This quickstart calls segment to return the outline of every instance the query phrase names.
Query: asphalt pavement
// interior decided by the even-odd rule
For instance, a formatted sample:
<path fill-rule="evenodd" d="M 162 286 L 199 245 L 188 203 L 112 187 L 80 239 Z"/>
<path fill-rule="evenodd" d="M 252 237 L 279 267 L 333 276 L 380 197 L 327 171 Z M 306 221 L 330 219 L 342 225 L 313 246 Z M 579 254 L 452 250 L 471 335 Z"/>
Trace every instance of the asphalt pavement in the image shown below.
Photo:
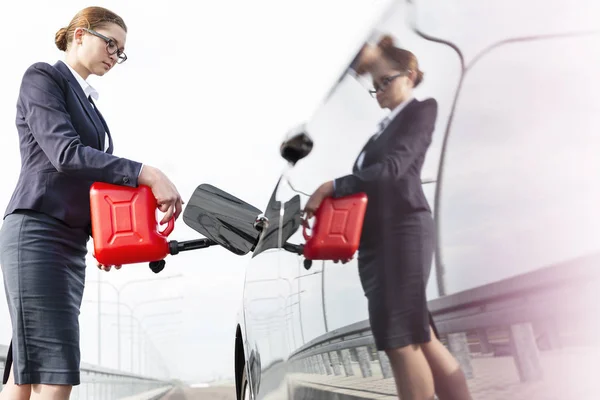
<path fill-rule="evenodd" d="M 233 386 L 214 386 L 216 387 L 200 388 L 194 388 L 190 387 L 180 388 L 176 388 L 167 393 L 161 400 L 236 400 L 235 389 Z"/>

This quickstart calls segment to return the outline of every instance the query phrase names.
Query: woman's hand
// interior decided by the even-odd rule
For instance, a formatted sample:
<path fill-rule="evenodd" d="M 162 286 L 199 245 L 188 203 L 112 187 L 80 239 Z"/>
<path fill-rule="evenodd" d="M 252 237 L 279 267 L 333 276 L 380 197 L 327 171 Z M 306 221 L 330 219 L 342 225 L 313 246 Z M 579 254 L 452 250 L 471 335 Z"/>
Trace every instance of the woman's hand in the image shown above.
<path fill-rule="evenodd" d="M 144 164 L 144 166 L 138 180 L 138 184 L 149 186 L 152 190 L 158 204 L 158 209 L 165 214 L 160 223 L 161 225 L 166 223 L 172 218 L 178 218 L 182 210 L 182 206 L 184 203 L 174 184 L 170 181 L 164 173 L 158 169 Z"/>
<path fill-rule="evenodd" d="M 320 205 L 324 199 L 333 195 L 333 181 L 328 181 L 323 184 L 312 194 L 307 203 L 304 209 L 305 217 L 305 221 L 311 218 L 316 212 Z"/>
<path fill-rule="evenodd" d="M 110 271 L 113 266 L 109 265 L 104 265 L 100 263 L 97 263 L 97 266 L 98 268 L 107 272 Z M 117 271 L 118 270 L 123 266 L 119 265 L 114 265 L 114 267 Z"/>
<path fill-rule="evenodd" d="M 103 270 L 107 272 L 114 266 L 111 265 L 106 265 L 99 263 L 101 262 L 96 261 L 98 269 Z M 123 266 L 120 265 L 114 265 L 115 269 L 118 270 Z M 95 255 L 93 252 L 92 255 L 94 258 L 95 260 Z"/>
<path fill-rule="evenodd" d="M 345 264 L 351 261 L 353 259 L 347 259 L 343 260 L 334 260 L 334 264 L 335 262 L 336 264 L 340 262 L 343 264 Z"/>

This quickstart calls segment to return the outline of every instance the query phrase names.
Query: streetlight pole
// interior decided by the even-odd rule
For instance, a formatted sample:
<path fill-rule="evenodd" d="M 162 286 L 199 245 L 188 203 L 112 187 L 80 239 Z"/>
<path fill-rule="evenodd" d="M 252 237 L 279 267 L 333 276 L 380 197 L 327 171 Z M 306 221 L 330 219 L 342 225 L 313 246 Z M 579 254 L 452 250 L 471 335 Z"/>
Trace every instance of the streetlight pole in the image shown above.
<path fill-rule="evenodd" d="M 152 326 L 145 328 L 146 342 L 146 349 L 148 348 L 148 344 L 151 340 L 154 335 L 155 331 L 151 330 Z M 172 325 L 166 330 L 160 330 L 159 333 L 161 333 L 176 332 L 171 329 L 174 324 L 170 324 Z M 138 358 L 140 374 L 145 373 L 146 369 L 142 372 L 142 362 L 141 358 L 142 357 Z M 138 344 L 140 353 L 141 355 L 142 344 L 141 340 Z M 145 355 L 147 358 L 147 352 L 146 350 Z M 141 323 L 138 328 L 141 329 Z M 145 366 L 148 363 L 144 363 Z"/>
<path fill-rule="evenodd" d="M 161 298 L 142 302 L 137 304 L 132 308 L 131 312 L 132 318 L 134 312 L 134 311 L 141 306 L 156 303 L 169 301 L 183 299 L 183 296 L 176 296 L 178 297 Z M 133 337 L 133 333 L 131 335 L 131 349 L 130 354 L 131 358 L 130 362 L 131 368 L 132 373 L 133 371 L 134 360 L 133 353 L 134 344 Z M 133 318 L 131 320 L 131 327 L 132 333 L 134 328 L 133 323 Z M 138 329 L 141 329 L 141 323 L 138 319 Z"/>
<path fill-rule="evenodd" d="M 91 282 L 95 282 L 99 284 L 107 284 L 112 287 L 116 291 L 117 295 L 117 303 L 120 305 L 121 303 L 120 297 L 123 289 L 133 284 L 167 280 L 169 279 L 178 278 L 184 276 L 181 274 L 171 276 L 155 278 L 144 279 L 131 281 L 125 283 L 119 287 L 117 287 L 113 284 L 109 282 L 101 280 L 95 281 L 89 281 Z M 117 319 L 118 325 L 117 329 L 118 333 L 117 348 L 118 358 L 117 369 L 121 371 L 121 343 L 120 306 L 117 307 L 117 312 L 118 316 Z M 101 335 L 98 338 L 98 345 L 100 348 Z M 101 300 L 99 296 L 99 303 Z"/>
<path fill-rule="evenodd" d="M 98 320 L 97 324 L 98 328 L 98 337 L 97 341 L 99 366 L 101 365 L 101 355 L 100 357 L 101 351 L 101 343 L 102 339 L 101 330 L 101 302 L 102 304 L 101 295 L 101 284 L 107 285 L 113 288 L 118 294 L 120 290 L 115 285 L 109 282 L 101 280 L 101 272 L 99 269 L 99 275 L 98 280 L 91 280 L 86 282 L 91 283 L 98 283 L 98 288 L 97 292 L 98 294 L 97 298 L 98 316 L 97 318 Z M 119 339 L 120 332 L 118 332 L 118 341 Z M 120 302 L 119 304 L 117 308 L 120 309 Z M 119 370 L 120 368 L 120 359 L 119 361 Z"/>
<path fill-rule="evenodd" d="M 149 343 L 152 347 L 153 350 L 156 354 L 162 363 L 168 374 L 168 368 L 164 359 L 162 355 L 158 349 L 156 347 L 151 339 L 147 328 L 146 331 L 148 338 L 147 344 Z M 162 316 L 170 316 L 178 314 L 182 313 L 180 312 L 182 311 L 178 311 L 174 312 L 168 312 L 151 314 L 143 317 L 140 320 L 140 325 L 144 327 L 144 321 L 149 318 L 157 317 Z"/>
<path fill-rule="evenodd" d="M 104 303 L 117 305 L 118 310 L 121 306 L 125 306 L 129 310 L 130 320 L 131 321 L 130 328 L 133 333 L 134 326 L 133 324 L 134 320 L 138 323 L 139 335 L 138 340 L 141 344 L 142 324 L 140 320 L 134 316 L 134 311 L 141 306 L 153 303 L 163 302 L 167 301 L 183 299 L 183 296 L 175 296 L 173 297 L 156 299 L 143 302 L 139 303 L 132 307 L 127 304 L 116 302 L 108 301 L 104 301 Z M 131 372 L 133 373 L 134 369 L 133 370 L 134 360 L 133 352 L 134 344 L 133 335 L 132 333 L 131 340 L 130 354 L 131 360 L 130 364 L 131 368 Z M 114 314 L 105 313 L 99 315 L 111 315 L 120 318 L 120 313 Z M 138 355 L 141 360 L 141 345 L 140 344 Z M 93 300 L 86 300 L 83 302 L 89 302 L 93 303 Z M 146 317 L 150 317 L 157 314 L 151 314 Z M 121 335 L 122 331 L 117 334 Z M 158 314 L 163 316 L 164 314 Z M 173 312 L 168 314 L 174 314 Z M 141 372 L 141 366 L 140 369 Z"/>
<path fill-rule="evenodd" d="M 98 315 L 97 322 L 97 327 L 98 331 L 97 335 L 98 339 L 97 338 L 98 346 L 97 344 L 98 356 L 98 366 L 102 366 L 101 359 L 101 353 L 102 355 L 101 348 L 102 335 L 101 322 L 101 288 L 102 278 L 101 271 L 102 270 L 98 269 L 98 277 L 97 298 L 97 311 Z"/>
<path fill-rule="evenodd" d="M 160 281 L 181 277 L 183 275 L 179 274 L 177 275 L 169 276 L 162 278 L 153 278 L 131 281 L 127 282 L 122 285 L 117 291 L 117 302 L 120 303 L 120 298 L 122 290 L 127 287 L 133 284 L 136 284 L 149 282 Z M 120 326 L 121 321 L 120 316 L 120 307 L 117 307 L 118 319 L 118 327 L 117 329 L 119 333 L 118 340 L 118 344 L 117 349 L 119 358 L 118 363 L 118 368 L 120 371 L 121 339 L 120 335 L 121 329 L 121 324 Z"/>
<path fill-rule="evenodd" d="M 138 373 L 142 375 L 142 339 L 144 334 L 148 337 L 147 342 L 150 342 L 150 332 L 152 332 L 151 328 L 156 325 L 151 325 L 145 329 L 143 329 L 143 325 L 140 319 L 136 318 L 131 312 L 131 308 L 125 304 L 122 304 L 130 309 L 130 318 L 136 321 L 138 325 L 138 367 Z M 183 322 L 179 320 L 174 323 L 171 323 L 167 328 L 163 325 L 158 325 L 159 328 L 164 328 L 158 333 L 164 333 L 172 330 L 175 325 Z M 150 317 L 167 315 L 172 315 L 180 313 L 180 311 L 175 313 L 156 313 L 147 315 L 146 317 Z M 131 371 L 133 374 L 133 340 L 130 354 L 132 357 L 131 364 L 132 368 Z M 103 313 L 102 316 L 112 316 L 116 317 L 117 313 Z M 133 324 L 129 332 L 133 338 L 134 333 Z M 166 363 L 160 354 L 158 354 L 165 365 L 166 368 Z M 155 353 L 159 351 L 153 346 Z M 112 326 L 116 326 L 117 324 L 113 322 Z M 117 302 L 109 302 L 113 304 Z M 93 302 L 92 300 L 87 302 Z"/>

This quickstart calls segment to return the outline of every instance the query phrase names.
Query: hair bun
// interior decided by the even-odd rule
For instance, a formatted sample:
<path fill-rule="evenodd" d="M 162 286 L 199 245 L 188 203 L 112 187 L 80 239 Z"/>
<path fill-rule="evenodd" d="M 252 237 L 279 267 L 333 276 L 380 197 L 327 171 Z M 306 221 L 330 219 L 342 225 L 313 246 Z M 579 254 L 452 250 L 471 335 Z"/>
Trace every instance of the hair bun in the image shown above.
<path fill-rule="evenodd" d="M 381 49 L 386 50 L 394 47 L 394 39 L 389 35 L 385 35 L 379 40 L 378 45 Z"/>
<path fill-rule="evenodd" d="M 418 68 L 417 73 L 413 86 L 416 87 L 423 81 L 424 73 L 419 69 Z"/>
<path fill-rule="evenodd" d="M 63 27 L 58 30 L 55 35 L 55 43 L 58 49 L 62 51 L 66 51 L 67 49 L 67 29 Z"/>

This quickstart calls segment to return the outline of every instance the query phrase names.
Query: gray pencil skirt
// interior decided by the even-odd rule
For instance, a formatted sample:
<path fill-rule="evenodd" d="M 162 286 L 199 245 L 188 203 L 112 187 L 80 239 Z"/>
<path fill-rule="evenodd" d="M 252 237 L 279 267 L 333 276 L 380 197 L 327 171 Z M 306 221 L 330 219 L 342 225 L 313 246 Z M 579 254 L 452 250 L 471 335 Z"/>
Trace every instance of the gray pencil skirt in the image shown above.
<path fill-rule="evenodd" d="M 6 297 L 12 324 L 12 337 L 4 373 L 5 384 L 12 365 L 15 384 L 34 384 L 79 385 L 80 379 L 79 316 L 84 287 L 86 246 L 89 236 L 85 230 L 69 227 L 60 221 L 41 213 L 30 211 L 19 211 L 6 217 L 0 230 L 0 263 L 3 275 Z"/>
<path fill-rule="evenodd" d="M 408 345 L 426 343 L 431 340 L 430 326 L 437 338 L 438 333 L 427 305 L 426 288 L 430 273 L 435 242 L 435 228 L 431 214 L 427 212 L 416 212 L 390 223 L 382 223 L 385 234 L 371 246 L 361 246 L 358 257 L 359 274 L 364 292 L 368 300 L 369 318 L 375 343 L 378 350 L 386 350 L 404 347 Z"/>

